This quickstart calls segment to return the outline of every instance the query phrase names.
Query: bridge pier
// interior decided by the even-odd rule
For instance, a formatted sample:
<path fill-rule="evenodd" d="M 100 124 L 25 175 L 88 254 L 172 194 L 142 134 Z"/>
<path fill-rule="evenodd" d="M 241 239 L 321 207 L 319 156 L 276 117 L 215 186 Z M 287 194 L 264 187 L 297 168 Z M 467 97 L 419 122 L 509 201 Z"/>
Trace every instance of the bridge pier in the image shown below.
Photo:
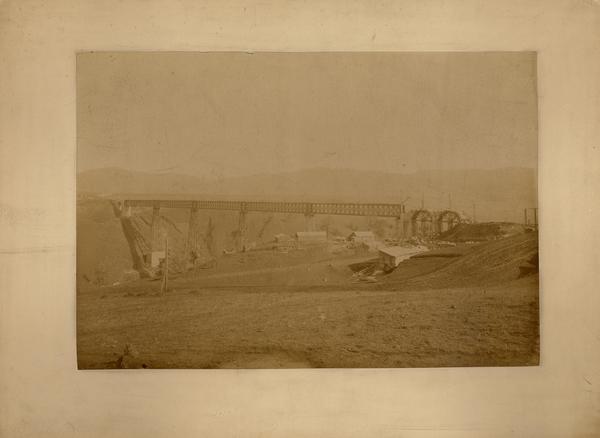
<path fill-rule="evenodd" d="M 303 207 L 305 220 L 305 230 L 310 232 L 311 231 L 316 231 L 316 225 L 314 217 L 314 208 L 312 203 L 305 203 Z"/>
<path fill-rule="evenodd" d="M 246 243 L 246 238 L 247 226 L 246 222 L 247 214 L 247 210 L 245 204 L 242 204 L 239 213 L 238 229 L 237 238 L 237 242 L 236 246 L 238 251 L 245 251 Z"/>
<path fill-rule="evenodd" d="M 159 265 L 161 259 L 165 257 L 165 252 L 163 244 L 163 239 L 162 237 L 161 226 L 160 207 L 154 205 L 153 210 L 151 228 L 151 249 L 150 266 L 155 267 Z"/>
<path fill-rule="evenodd" d="M 305 214 L 305 225 L 306 231 L 316 231 L 316 224 L 315 215 L 311 213 L 309 214 Z"/>
<path fill-rule="evenodd" d="M 190 216 L 188 229 L 188 233 L 186 245 L 186 256 L 191 263 L 193 264 L 198 257 L 198 249 L 200 237 L 199 234 L 199 209 L 194 205 L 190 211 Z"/>

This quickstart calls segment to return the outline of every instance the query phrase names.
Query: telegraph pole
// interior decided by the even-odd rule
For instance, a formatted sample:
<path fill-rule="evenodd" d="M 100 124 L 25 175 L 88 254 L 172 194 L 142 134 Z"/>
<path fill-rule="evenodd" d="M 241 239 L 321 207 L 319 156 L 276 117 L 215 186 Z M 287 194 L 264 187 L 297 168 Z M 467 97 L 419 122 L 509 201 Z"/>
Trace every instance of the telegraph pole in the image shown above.
<path fill-rule="evenodd" d="M 168 238 L 166 235 L 165 240 L 165 256 L 163 266 L 163 276 L 161 288 L 161 293 L 163 293 L 167 292 L 168 288 L 168 281 L 169 259 Z"/>

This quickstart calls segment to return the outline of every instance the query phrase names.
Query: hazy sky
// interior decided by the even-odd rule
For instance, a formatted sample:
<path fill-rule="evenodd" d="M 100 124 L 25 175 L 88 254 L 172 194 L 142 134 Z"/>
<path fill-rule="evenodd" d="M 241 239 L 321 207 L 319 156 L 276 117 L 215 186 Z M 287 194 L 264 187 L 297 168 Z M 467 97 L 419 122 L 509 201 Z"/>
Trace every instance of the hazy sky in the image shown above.
<path fill-rule="evenodd" d="M 222 177 L 283 172 L 319 166 L 409 173 L 419 169 L 489 168 L 514 166 L 537 167 L 537 111 L 535 54 L 530 53 L 147 53 L 106 52 L 78 54 L 77 66 L 78 171 L 108 166 L 147 171 L 168 171 L 208 177 Z"/>

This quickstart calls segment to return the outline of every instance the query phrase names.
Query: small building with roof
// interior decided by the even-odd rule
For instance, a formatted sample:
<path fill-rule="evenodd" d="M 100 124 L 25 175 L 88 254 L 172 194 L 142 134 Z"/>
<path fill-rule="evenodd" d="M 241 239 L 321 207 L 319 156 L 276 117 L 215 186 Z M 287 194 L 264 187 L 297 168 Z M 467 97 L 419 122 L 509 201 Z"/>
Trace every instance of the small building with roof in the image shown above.
<path fill-rule="evenodd" d="M 274 236 L 275 248 L 284 251 L 295 248 L 296 244 L 295 240 L 292 236 L 283 233 L 279 233 Z"/>

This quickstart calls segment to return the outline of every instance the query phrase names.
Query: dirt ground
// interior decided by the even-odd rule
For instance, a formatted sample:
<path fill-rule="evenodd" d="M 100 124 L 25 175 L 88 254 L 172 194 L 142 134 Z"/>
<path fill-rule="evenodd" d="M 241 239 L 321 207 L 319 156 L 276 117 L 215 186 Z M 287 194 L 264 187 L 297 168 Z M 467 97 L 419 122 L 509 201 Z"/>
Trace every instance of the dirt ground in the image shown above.
<path fill-rule="evenodd" d="M 260 268 L 258 262 L 232 258 L 213 270 L 171 280 L 169 292 L 160 294 L 160 282 L 144 280 L 116 286 L 79 289 L 77 298 L 78 360 L 79 368 L 198 368 L 399 367 L 536 365 L 539 359 L 538 274 L 519 278 L 518 264 L 537 251 L 537 237 L 522 235 L 461 249 L 456 257 L 435 256 L 415 258 L 401 264 L 393 273 L 374 284 L 354 282 L 348 264 L 374 256 L 314 257 L 307 262 Z"/>

